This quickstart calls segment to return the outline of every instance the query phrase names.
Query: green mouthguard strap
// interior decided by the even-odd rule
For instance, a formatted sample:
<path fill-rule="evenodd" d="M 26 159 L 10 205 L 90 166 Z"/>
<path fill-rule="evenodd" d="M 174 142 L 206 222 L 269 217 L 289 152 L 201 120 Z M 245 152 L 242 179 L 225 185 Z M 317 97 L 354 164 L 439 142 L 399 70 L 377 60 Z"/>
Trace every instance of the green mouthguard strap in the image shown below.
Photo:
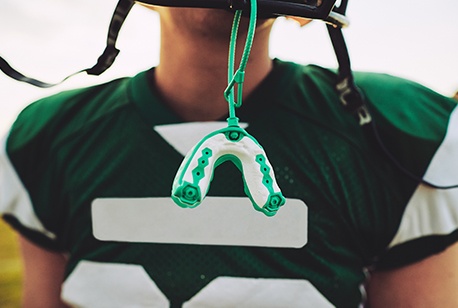
<path fill-rule="evenodd" d="M 250 17 L 246 41 L 239 67 L 234 74 L 236 45 L 238 30 L 242 13 L 242 10 L 237 10 L 235 14 L 232 29 L 229 49 L 228 66 L 228 85 L 224 92 L 224 95 L 229 105 L 229 115 L 228 122 L 229 126 L 238 126 L 238 120 L 235 114 L 235 108 L 242 106 L 244 76 L 245 78 L 245 71 L 253 43 L 256 26 L 257 14 L 257 1 L 255 0 L 250 1 L 251 6 L 250 11 Z M 234 98 L 234 92 L 235 84 L 237 84 L 237 102 Z"/>

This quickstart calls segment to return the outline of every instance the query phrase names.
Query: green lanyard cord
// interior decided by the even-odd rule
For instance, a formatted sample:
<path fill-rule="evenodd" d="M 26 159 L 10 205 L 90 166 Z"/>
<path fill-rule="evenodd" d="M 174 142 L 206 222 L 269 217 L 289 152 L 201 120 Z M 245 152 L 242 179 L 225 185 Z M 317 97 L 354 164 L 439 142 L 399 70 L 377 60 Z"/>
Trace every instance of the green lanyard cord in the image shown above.
<path fill-rule="evenodd" d="M 238 126 L 238 119 L 235 114 L 235 108 L 242 106 L 243 86 L 245 74 L 245 71 L 252 46 L 255 32 L 257 15 L 257 0 L 250 0 L 250 5 L 251 3 L 249 25 L 244 49 L 239 67 L 234 75 L 236 45 L 238 29 L 239 27 L 242 11 L 238 9 L 235 13 L 234 19 L 232 27 L 230 44 L 229 48 L 228 65 L 228 85 L 224 92 L 224 95 L 229 105 L 229 115 L 228 122 L 229 126 Z M 237 82 L 238 87 L 237 90 L 237 101 L 234 100 L 234 87 Z"/>

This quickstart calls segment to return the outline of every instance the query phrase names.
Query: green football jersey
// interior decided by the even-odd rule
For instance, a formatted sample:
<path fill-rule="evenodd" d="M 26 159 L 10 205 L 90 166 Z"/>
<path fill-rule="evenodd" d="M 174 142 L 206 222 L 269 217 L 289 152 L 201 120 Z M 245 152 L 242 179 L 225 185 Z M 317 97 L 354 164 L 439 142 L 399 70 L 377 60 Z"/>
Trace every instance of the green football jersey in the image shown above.
<path fill-rule="evenodd" d="M 3 143 L 0 158 L 0 211 L 6 221 L 38 245 L 70 255 L 61 297 L 70 305 L 85 307 L 357 307 L 364 299 L 363 285 L 369 268 L 392 268 L 409 264 L 441 251 L 458 240 L 458 189 L 435 189 L 415 181 L 398 168 L 354 117 L 343 110 L 334 87 L 337 78 L 335 72 L 316 66 L 306 66 L 275 60 L 274 69 L 237 112 L 241 124 L 263 147 L 275 171 L 277 181 L 287 202 L 274 217 L 268 217 L 254 210 L 245 194 L 241 171 L 228 161 L 216 169 L 206 201 L 194 209 L 183 209 L 172 203 L 170 196 L 173 180 L 186 152 L 207 134 L 226 125 L 224 121 L 185 123 L 164 104 L 153 85 L 154 69 L 98 86 L 64 92 L 31 104 L 21 113 Z M 455 185 L 458 181 L 458 112 L 454 101 L 412 82 L 386 75 L 355 72 L 356 83 L 362 89 L 384 145 L 400 165 L 418 177 L 438 185 Z"/>

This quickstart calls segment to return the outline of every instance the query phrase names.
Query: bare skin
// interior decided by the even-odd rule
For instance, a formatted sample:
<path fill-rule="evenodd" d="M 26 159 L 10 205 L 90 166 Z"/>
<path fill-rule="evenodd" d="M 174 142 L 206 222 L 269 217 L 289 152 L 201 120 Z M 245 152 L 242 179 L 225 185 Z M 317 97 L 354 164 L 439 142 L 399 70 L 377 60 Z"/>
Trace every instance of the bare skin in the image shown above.
<path fill-rule="evenodd" d="M 227 114 L 227 104 L 222 94 L 227 84 L 227 63 L 228 45 L 232 16 L 225 12 L 196 9 L 154 8 L 161 14 L 161 29 L 162 33 L 160 65 L 156 68 L 154 82 L 169 107 L 185 121 L 206 121 L 219 119 Z M 458 243 L 443 252 L 414 264 L 395 270 L 374 273 L 368 287 L 369 295 L 369 303 L 371 307 L 458 307 Z M 25 274 L 24 307 L 62 307 L 59 296 L 65 265 L 65 258 L 60 254 L 50 252 L 22 239 L 22 249 L 25 265 Z M 245 84 L 244 95 L 248 96 L 272 69 L 272 62 L 268 54 L 268 46 L 272 20 L 267 20 L 258 25 L 252 53 L 248 64 Z M 238 41 L 238 56 L 244 44 L 246 21 Z"/>
<path fill-rule="evenodd" d="M 171 109 L 185 121 L 203 121 L 219 119 L 227 114 L 228 108 L 223 92 L 227 85 L 227 65 L 230 33 L 233 19 L 233 15 L 227 12 L 204 9 L 156 8 L 161 16 L 161 48 L 160 63 L 155 72 L 154 82 Z M 244 90 L 245 98 L 265 78 L 272 68 L 272 62 L 268 53 L 268 41 L 273 20 L 266 20 L 258 23 L 255 39 L 246 71 Z M 243 20 L 237 42 L 237 60 L 241 57 L 246 37 L 247 21 Z"/>
<path fill-rule="evenodd" d="M 458 244 L 455 244 L 443 252 L 411 265 L 406 266 L 395 270 L 387 271 L 382 271 L 374 273 L 368 288 L 369 307 L 373 308 L 396 307 L 428 308 L 431 307 L 458 307 Z"/>
<path fill-rule="evenodd" d="M 68 307 L 60 299 L 61 286 L 63 281 L 66 263 L 66 259 L 64 255 L 46 250 L 38 246 L 21 236 L 20 239 L 20 245 L 24 267 L 24 271 L 22 305 L 23 308 L 43 307 L 56 308 Z"/>

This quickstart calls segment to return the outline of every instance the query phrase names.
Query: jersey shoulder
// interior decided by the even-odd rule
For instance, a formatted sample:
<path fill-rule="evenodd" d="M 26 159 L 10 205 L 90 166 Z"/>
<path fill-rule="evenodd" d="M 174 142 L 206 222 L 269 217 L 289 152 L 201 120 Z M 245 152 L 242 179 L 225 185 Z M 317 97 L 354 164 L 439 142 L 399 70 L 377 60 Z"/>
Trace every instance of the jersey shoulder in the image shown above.
<path fill-rule="evenodd" d="M 20 113 L 12 127 L 8 140 L 8 149 L 13 150 L 19 148 L 37 138 L 42 140 L 50 138 L 65 138 L 73 133 L 90 124 L 107 114 L 124 106 L 128 101 L 126 88 L 129 79 L 124 78 L 112 81 L 105 84 L 80 89 L 70 90 L 59 93 L 39 100 L 29 105 Z"/>
<path fill-rule="evenodd" d="M 377 132 L 384 145 L 399 162 L 420 177 L 425 173 L 433 157 L 450 134 L 455 130 L 454 120 L 458 104 L 451 98 L 442 95 L 416 82 L 386 74 L 366 72 L 354 72 L 355 83 L 361 91 L 363 95 Z M 302 92 L 313 93 L 304 95 L 305 100 L 311 101 L 307 108 L 315 111 L 315 119 L 322 119 L 322 123 L 331 123 L 330 126 L 341 127 L 340 133 L 347 129 L 350 140 L 355 133 L 351 121 L 356 122 L 352 115 L 348 114 L 341 105 L 335 87 L 338 79 L 335 71 L 312 65 L 302 67 L 300 83 L 297 87 L 304 88 Z"/>
<path fill-rule="evenodd" d="M 57 235 L 61 233 L 61 217 L 64 208 L 60 206 L 63 191 L 58 189 L 61 184 L 56 175 L 62 171 L 64 153 L 75 154 L 76 147 L 67 146 L 74 138 L 92 135 L 92 129 L 101 119 L 126 105 L 128 98 L 125 89 L 128 79 L 120 79 L 101 85 L 80 89 L 67 91 L 36 101 L 25 108 L 19 115 L 1 146 L 0 159 L 0 188 L 2 197 L 0 201 L 0 212 L 7 221 L 22 234 L 34 242 L 49 249 L 61 250 L 62 246 Z"/>
<path fill-rule="evenodd" d="M 416 82 L 402 78 L 386 74 L 363 72 L 355 72 L 355 81 L 362 91 L 374 112 L 378 113 L 385 119 L 403 126 L 405 128 L 411 127 L 415 131 L 418 127 L 412 126 L 415 124 L 423 126 L 428 123 L 432 123 L 443 122 L 449 118 L 451 113 L 457 105 L 455 101 L 449 97 L 444 96 Z"/>

